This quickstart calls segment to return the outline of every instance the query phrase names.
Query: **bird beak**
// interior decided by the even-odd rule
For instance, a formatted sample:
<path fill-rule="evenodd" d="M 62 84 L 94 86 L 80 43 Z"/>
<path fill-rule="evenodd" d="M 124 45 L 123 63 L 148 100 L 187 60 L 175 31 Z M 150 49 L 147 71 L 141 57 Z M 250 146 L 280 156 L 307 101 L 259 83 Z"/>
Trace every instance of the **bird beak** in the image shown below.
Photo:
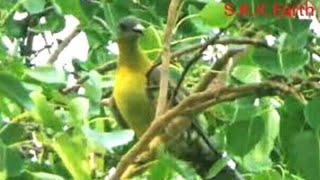
<path fill-rule="evenodd" d="M 143 34 L 144 28 L 145 30 L 144 26 L 140 25 L 142 24 L 137 24 L 137 25 L 133 27 L 133 31 L 138 33 Z"/>

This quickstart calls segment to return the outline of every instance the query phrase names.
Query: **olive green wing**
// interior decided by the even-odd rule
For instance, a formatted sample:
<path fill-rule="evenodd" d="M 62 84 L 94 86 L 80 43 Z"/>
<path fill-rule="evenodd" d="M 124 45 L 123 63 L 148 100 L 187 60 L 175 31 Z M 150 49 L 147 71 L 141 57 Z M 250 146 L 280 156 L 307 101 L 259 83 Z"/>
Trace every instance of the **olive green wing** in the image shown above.
<path fill-rule="evenodd" d="M 129 127 L 125 120 L 121 114 L 117 106 L 117 104 L 114 98 L 112 96 L 110 102 L 110 107 L 113 114 L 116 120 L 119 124 L 121 127 L 125 128 L 129 128 Z"/>

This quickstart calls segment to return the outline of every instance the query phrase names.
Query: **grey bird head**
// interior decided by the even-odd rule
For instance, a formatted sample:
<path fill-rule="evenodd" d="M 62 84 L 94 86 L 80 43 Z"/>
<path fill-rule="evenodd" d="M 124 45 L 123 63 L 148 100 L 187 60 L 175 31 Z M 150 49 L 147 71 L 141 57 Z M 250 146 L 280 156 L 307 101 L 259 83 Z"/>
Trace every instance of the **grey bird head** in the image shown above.
<path fill-rule="evenodd" d="M 128 39 L 132 40 L 137 39 L 143 34 L 144 28 L 140 23 L 138 19 L 133 16 L 129 16 L 120 20 L 118 28 L 118 39 Z"/>

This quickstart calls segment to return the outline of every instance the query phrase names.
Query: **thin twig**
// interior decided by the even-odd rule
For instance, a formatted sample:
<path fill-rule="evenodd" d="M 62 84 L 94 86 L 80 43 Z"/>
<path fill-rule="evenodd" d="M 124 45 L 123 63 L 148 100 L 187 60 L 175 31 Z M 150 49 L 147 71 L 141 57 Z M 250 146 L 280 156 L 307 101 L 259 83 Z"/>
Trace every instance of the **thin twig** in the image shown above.
<path fill-rule="evenodd" d="M 47 48 L 49 54 L 51 54 L 51 50 L 50 49 L 52 46 L 51 44 L 50 46 L 49 44 L 44 32 L 42 33 L 41 34 L 42 38 L 43 38 L 46 45 L 44 45 L 48 47 L 49 46 L 50 48 Z"/>
<path fill-rule="evenodd" d="M 69 44 L 73 39 L 75 37 L 80 33 L 80 29 L 78 25 L 62 42 L 54 52 L 52 53 L 47 62 L 49 63 L 47 64 L 53 64 L 57 59 L 60 54 Z"/>
<path fill-rule="evenodd" d="M 242 38 L 224 38 L 216 40 L 215 44 L 219 44 L 226 45 L 232 44 L 245 45 L 243 44 L 253 45 L 257 47 L 264 47 L 264 48 L 276 50 L 276 48 L 274 47 L 269 46 L 265 40 L 255 39 L 244 37 L 240 37 Z M 204 47 L 207 44 L 202 43 L 198 43 L 200 44 L 193 45 L 186 48 L 178 51 L 172 54 L 172 58 L 179 58 L 184 55 L 187 54 L 191 53 L 199 49 Z"/>
<path fill-rule="evenodd" d="M 232 26 L 233 22 L 231 22 L 226 28 L 222 29 L 213 37 L 204 43 L 202 47 L 200 48 L 199 52 L 194 55 L 188 63 L 184 69 L 184 70 L 182 73 L 181 77 L 178 82 L 176 87 L 175 88 L 171 97 L 170 98 L 170 102 L 174 102 L 173 101 L 176 97 L 182 84 L 184 81 L 187 74 L 193 65 L 203 56 L 203 52 L 206 50 L 209 45 L 213 44 L 219 39 L 220 35 L 224 32 L 229 28 Z"/>

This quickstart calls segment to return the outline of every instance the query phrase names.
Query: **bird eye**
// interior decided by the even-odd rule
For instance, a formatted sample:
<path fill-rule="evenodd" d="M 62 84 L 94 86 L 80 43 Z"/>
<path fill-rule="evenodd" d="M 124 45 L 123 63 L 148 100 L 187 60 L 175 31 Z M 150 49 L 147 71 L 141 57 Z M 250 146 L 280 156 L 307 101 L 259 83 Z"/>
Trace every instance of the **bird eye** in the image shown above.
<path fill-rule="evenodd" d="M 122 23 L 119 24 L 121 30 L 127 30 L 128 29 L 126 25 Z"/>

